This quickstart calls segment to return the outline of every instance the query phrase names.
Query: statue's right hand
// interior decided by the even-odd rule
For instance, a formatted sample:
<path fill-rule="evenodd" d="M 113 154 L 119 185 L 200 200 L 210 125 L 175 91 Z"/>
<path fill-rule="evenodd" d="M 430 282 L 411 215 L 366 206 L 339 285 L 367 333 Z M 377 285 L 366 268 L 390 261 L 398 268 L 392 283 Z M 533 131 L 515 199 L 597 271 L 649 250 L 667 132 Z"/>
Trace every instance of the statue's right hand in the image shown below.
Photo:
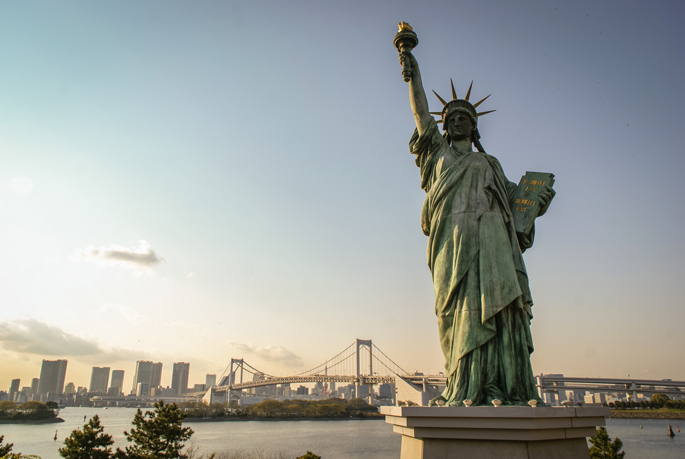
<path fill-rule="evenodd" d="M 399 61 L 403 68 L 413 69 L 418 65 L 416 59 L 410 51 L 404 50 L 399 53 Z"/>

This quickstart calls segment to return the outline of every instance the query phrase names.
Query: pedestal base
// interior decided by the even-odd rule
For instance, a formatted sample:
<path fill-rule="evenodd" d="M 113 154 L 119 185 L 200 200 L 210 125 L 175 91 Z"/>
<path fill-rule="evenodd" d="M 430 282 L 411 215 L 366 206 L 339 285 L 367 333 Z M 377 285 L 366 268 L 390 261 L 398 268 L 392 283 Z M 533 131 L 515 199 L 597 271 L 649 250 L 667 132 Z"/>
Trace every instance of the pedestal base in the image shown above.
<path fill-rule="evenodd" d="M 544 407 L 534 408 L 520 407 L 381 407 L 381 413 L 386 415 L 386 422 L 393 424 L 394 432 L 402 434 L 402 444 L 401 459 L 577 459 L 589 459 L 586 437 L 595 435 L 596 426 L 605 426 L 605 417 L 610 416 L 610 409 L 599 407 L 576 407 L 572 408 Z"/>

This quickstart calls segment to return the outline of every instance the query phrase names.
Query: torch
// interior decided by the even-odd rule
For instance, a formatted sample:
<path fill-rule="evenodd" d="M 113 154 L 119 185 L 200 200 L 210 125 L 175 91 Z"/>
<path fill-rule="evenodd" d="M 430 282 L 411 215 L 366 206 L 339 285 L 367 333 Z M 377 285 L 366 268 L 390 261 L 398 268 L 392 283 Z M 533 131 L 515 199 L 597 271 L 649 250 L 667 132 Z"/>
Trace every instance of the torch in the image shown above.
<path fill-rule="evenodd" d="M 406 52 L 404 51 L 411 52 L 418 44 L 418 37 L 409 24 L 405 22 L 398 23 L 399 30 L 394 39 L 393 43 L 399 53 Z M 403 63 L 402 75 L 405 82 L 409 82 L 412 77 L 412 71 L 409 63 L 406 59 Z"/>

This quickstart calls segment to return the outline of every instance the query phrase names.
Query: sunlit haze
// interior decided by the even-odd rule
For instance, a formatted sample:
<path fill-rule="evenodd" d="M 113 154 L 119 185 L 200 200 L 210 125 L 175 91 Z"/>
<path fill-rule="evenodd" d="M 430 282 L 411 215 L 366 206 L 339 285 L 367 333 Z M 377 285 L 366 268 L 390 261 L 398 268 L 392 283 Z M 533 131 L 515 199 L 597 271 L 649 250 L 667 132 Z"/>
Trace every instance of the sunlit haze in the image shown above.
<path fill-rule="evenodd" d="M 535 246 L 524 254 L 533 296 L 533 372 L 585 376 L 685 379 L 682 363 L 685 284 L 685 179 L 683 112 L 685 101 L 685 2 L 603 1 L 288 2 L 287 1 L 3 2 L 0 6 L 0 334 L 0 390 L 7 390 L 13 377 L 26 385 L 39 376 L 42 359 L 69 359 L 66 381 L 87 387 L 92 365 L 125 370 L 124 388 L 130 388 L 136 359 L 164 362 L 162 385 L 170 385 L 172 362 L 190 362 L 190 383 L 204 383 L 205 373 L 222 374 L 232 357 L 243 358 L 256 368 L 275 375 L 298 373 L 324 362 L 358 338 L 369 339 L 403 368 L 435 374 L 443 370 L 424 235 L 419 222 L 423 200 L 419 172 L 407 145 L 415 126 L 393 39 L 399 21 L 409 22 L 420 38 L 415 53 L 433 112 L 443 107 L 429 90 L 448 97 L 451 77 L 461 98 L 472 80 L 474 100 L 493 94 L 478 110 L 498 110 L 479 120 L 484 149 L 499 159 L 509 179 L 516 182 L 527 170 L 555 173 L 557 195 L 548 213 L 537 222 Z"/>

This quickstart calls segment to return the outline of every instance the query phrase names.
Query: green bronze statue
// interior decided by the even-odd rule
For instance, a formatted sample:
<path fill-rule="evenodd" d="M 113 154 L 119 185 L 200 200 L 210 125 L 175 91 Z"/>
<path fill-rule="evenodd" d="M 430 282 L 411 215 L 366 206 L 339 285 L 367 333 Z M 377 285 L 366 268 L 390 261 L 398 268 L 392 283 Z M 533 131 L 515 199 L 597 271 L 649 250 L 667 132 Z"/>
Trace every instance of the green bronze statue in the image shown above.
<path fill-rule="evenodd" d="M 517 233 L 513 218 L 517 185 L 507 179 L 498 160 L 483 151 L 478 130 L 478 117 L 494 110 L 479 113 L 475 110 L 486 98 L 476 103 L 469 102 L 471 86 L 464 99 L 458 99 L 452 84 L 452 101 L 446 102 L 436 94 L 444 106 L 441 112 L 430 113 L 418 64 L 411 51 L 418 43 L 416 35 L 406 23 L 401 23 L 395 41 L 403 68 L 402 74 L 409 85 L 410 102 L 417 128 L 408 144 L 421 173 L 421 187 L 427 192 L 420 219 L 422 228 L 428 238 L 427 257 L 434 285 L 440 344 L 445 357 L 447 383 L 443 394 L 431 401 L 431 405 L 461 406 L 478 405 L 521 405 L 541 403 L 534 379 L 530 361 L 533 345 L 530 329 L 532 299 L 522 253 L 533 245 L 535 226 L 526 233 Z M 537 191 L 537 217 L 546 212 L 555 194 L 554 190 L 543 181 Z M 445 132 L 441 135 L 437 123 L 442 123 Z M 433 114 L 442 118 L 436 123 Z"/>

